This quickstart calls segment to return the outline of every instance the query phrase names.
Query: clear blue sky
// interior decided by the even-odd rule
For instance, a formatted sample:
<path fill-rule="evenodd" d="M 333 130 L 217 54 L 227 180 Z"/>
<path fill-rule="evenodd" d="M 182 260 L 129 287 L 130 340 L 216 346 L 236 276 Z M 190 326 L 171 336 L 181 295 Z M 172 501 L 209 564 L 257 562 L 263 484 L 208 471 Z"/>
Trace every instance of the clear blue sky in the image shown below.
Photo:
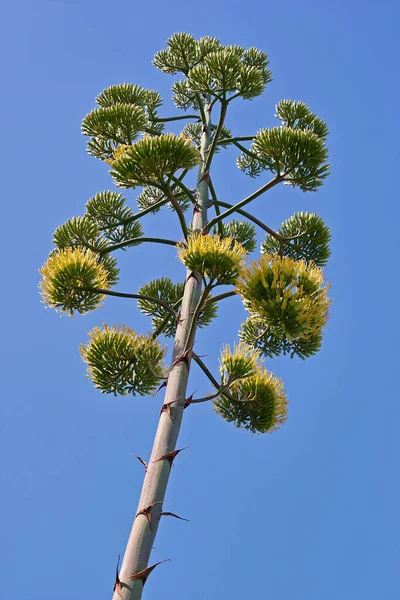
<path fill-rule="evenodd" d="M 163 114 L 177 114 L 168 96 L 173 79 L 151 66 L 152 57 L 177 30 L 218 37 L 224 43 L 258 47 L 269 53 L 274 81 L 259 100 L 237 103 L 226 123 L 240 136 L 274 124 L 274 104 L 282 98 L 301 99 L 328 122 L 332 174 L 317 195 L 284 188 L 256 200 L 252 210 L 274 228 L 297 210 L 317 211 L 333 229 L 332 257 L 326 272 L 332 282 L 333 310 L 320 355 L 305 362 L 281 358 L 267 363 L 285 382 L 291 402 L 288 423 L 273 436 L 256 437 L 227 425 L 205 405 L 187 410 L 179 444 L 191 446 L 177 459 L 167 494 L 168 508 L 189 519 L 190 523 L 165 519 L 160 527 L 153 559 L 172 558 L 153 573 L 146 587 L 145 600 L 243 600 L 397 600 L 400 596 L 399 565 L 399 371 L 398 332 L 399 164 L 398 3 L 394 1 L 335 1 L 171 2 L 17 0 L 3 4 L 2 17 L 2 206 L 3 281 L 1 365 L 3 370 L 0 424 L 1 531 L 0 560 L 1 597 L 17 600 L 107 600 L 111 595 L 117 554 L 123 552 L 144 473 L 132 453 L 148 457 L 162 397 L 116 399 L 98 394 L 87 379 L 77 348 L 94 324 L 126 323 L 144 333 L 149 327 L 133 301 L 108 299 L 105 308 L 72 320 L 43 308 L 37 291 L 38 269 L 49 254 L 53 229 L 71 216 L 83 214 L 86 201 L 98 191 L 113 188 L 106 166 L 86 155 L 80 128 L 81 118 L 94 107 L 94 97 L 108 85 L 128 81 L 159 90 L 166 99 Z M 132 293 L 147 280 L 167 273 L 180 280 L 183 272 L 171 249 L 146 245 L 121 256 L 122 277 L 118 289 Z M 198 349 L 214 372 L 221 343 L 234 341 L 243 312 L 237 300 L 228 299 L 210 337 L 198 336 Z M 260 184 L 237 171 L 233 153 L 219 154 L 215 181 L 221 200 L 238 201 Z M 165 212 L 144 221 L 146 234 L 179 231 L 172 216 Z M 189 390 L 208 391 L 207 382 L 193 369 Z M 133 207 L 136 192 L 128 192 Z"/>

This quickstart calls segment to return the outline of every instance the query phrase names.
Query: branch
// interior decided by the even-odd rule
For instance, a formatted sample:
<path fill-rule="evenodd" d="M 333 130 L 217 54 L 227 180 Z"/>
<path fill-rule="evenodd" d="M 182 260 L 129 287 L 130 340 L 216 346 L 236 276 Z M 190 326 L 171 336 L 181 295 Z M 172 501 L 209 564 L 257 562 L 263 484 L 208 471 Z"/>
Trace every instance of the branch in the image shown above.
<path fill-rule="evenodd" d="M 199 356 L 193 353 L 192 358 L 198 365 L 203 371 L 208 378 L 216 389 L 218 390 L 218 394 L 216 396 L 222 394 L 230 400 L 236 403 L 236 400 L 230 396 L 224 388 L 224 386 L 221 386 L 213 376 Z M 194 399 L 192 402 L 196 402 Z"/>
<path fill-rule="evenodd" d="M 132 238 L 122 242 L 115 244 L 104 249 L 99 252 L 102 255 L 104 255 L 129 245 L 136 243 L 148 242 L 157 243 L 173 246 L 176 246 L 179 242 L 172 240 L 165 239 L 161 238 L 145 237 L 138 237 L 136 238 Z"/>
<path fill-rule="evenodd" d="M 224 145 L 228 143 L 231 143 L 243 141 L 253 141 L 253 140 L 256 136 L 254 135 L 252 136 L 243 136 L 239 137 L 227 138 L 217 141 L 219 145 Z"/>
<path fill-rule="evenodd" d="M 152 334 L 150 339 L 154 341 L 163 331 L 167 324 L 168 324 L 172 317 L 168 314 L 165 318 L 153 333 Z M 173 310 L 179 307 L 182 302 L 183 298 L 182 296 L 180 299 L 175 302 L 172 306 Z M 175 310 L 174 312 L 174 316 L 176 319 L 179 317 L 179 313 L 175 313 Z"/>
<path fill-rule="evenodd" d="M 208 153 L 206 164 L 204 168 L 206 174 L 209 170 L 213 156 L 215 152 L 219 137 L 222 130 L 226 115 L 227 112 L 228 102 L 224 100 L 221 100 L 221 109 L 220 116 L 217 128 L 214 135 L 210 150 L 209 148 Z"/>
<path fill-rule="evenodd" d="M 193 194 L 182 181 L 181 181 L 177 178 L 175 176 L 171 176 L 171 180 L 176 184 L 176 186 L 180 187 L 183 192 L 190 198 L 191 202 L 195 205 L 196 203 L 196 199 Z"/>
<path fill-rule="evenodd" d="M 206 226 L 204 230 L 210 231 L 213 226 L 223 219 L 235 212 L 240 208 L 244 206 L 259 196 L 268 191 L 276 185 L 284 180 L 284 175 L 279 175 L 281 176 L 277 176 L 269 182 L 257 190 L 252 194 L 227 210 L 210 221 Z"/>
<path fill-rule="evenodd" d="M 239 149 L 245 154 L 256 160 L 259 160 L 259 157 L 254 153 L 249 150 L 241 144 L 236 141 L 232 141 L 232 144 L 236 146 Z"/>
<path fill-rule="evenodd" d="M 150 301 L 161 306 L 166 309 L 169 313 L 175 317 L 177 317 L 176 311 L 167 303 L 157 298 L 150 296 L 139 294 L 134 294 L 118 292 L 109 290 L 105 290 L 100 288 L 95 288 L 89 287 L 84 290 L 87 291 L 109 296 L 126 298 L 143 300 Z"/>
<path fill-rule="evenodd" d="M 219 392 L 216 393 L 208 396 L 207 396 L 200 398 L 192 398 L 190 402 L 191 404 L 194 403 L 200 403 L 215 399 L 215 398 L 219 396 Z"/>
<path fill-rule="evenodd" d="M 169 198 L 165 198 L 160 200 L 151 206 L 131 216 L 121 220 L 117 223 L 108 226 L 103 228 L 105 230 L 112 229 L 122 225 L 126 225 L 131 223 L 152 212 L 153 210 L 161 207 L 168 202 Z M 189 170 L 188 169 L 184 169 L 178 178 L 181 181 L 185 177 Z M 176 184 L 170 188 L 174 191 Z"/>
<path fill-rule="evenodd" d="M 219 205 L 214 186 L 213 185 L 211 178 L 209 176 L 209 180 L 208 183 L 210 192 L 212 197 L 215 210 L 217 216 L 220 216 L 221 214 L 219 207 Z M 221 237 L 223 237 L 223 229 L 222 222 L 218 221 L 217 226 L 218 228 L 218 232 Z"/>
<path fill-rule="evenodd" d="M 211 290 L 211 286 L 206 284 L 193 313 L 188 332 L 187 334 L 187 338 L 183 354 L 187 352 L 192 348 L 193 344 L 193 340 L 195 331 L 196 331 L 197 321 L 200 313 L 203 308 L 208 295 Z"/>
<path fill-rule="evenodd" d="M 179 219 L 182 231 L 185 238 L 186 240 L 188 236 L 188 231 L 183 211 L 176 198 L 173 193 L 172 189 L 168 187 L 166 192 L 170 201 L 176 212 Z"/>
<path fill-rule="evenodd" d="M 211 296 L 205 303 L 205 306 L 219 301 L 226 298 L 235 296 L 237 294 L 236 290 L 232 290 L 220 294 L 215 296 Z"/>
<path fill-rule="evenodd" d="M 294 236 L 287 236 L 289 237 L 282 236 L 270 228 L 257 218 L 248 212 L 241 209 L 236 209 L 235 211 L 254 223 L 273 237 L 279 241 L 284 243 L 288 243 L 289 241 L 297 238 L 303 236 L 306 232 L 302 232 Z M 217 203 L 221 206 L 228 208 L 231 208 L 233 205 L 223 202 L 217 200 Z"/>
<path fill-rule="evenodd" d="M 180 115 L 182 116 L 168 117 L 167 118 L 159 117 L 151 120 L 154 122 L 168 122 L 181 120 L 188 119 L 194 119 L 199 120 L 199 115 Z"/>

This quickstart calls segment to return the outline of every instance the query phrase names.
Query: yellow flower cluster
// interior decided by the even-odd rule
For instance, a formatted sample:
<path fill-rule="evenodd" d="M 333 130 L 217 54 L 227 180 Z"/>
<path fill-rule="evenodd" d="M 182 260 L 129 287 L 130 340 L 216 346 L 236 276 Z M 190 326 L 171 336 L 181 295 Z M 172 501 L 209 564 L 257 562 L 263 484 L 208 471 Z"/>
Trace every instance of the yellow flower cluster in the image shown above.
<path fill-rule="evenodd" d="M 40 270 L 42 278 L 39 287 L 43 300 L 49 307 L 58 309 L 72 316 L 75 311 L 83 314 L 98 307 L 105 296 L 90 290 L 97 289 L 107 289 L 109 285 L 109 278 L 107 270 L 98 260 L 98 254 L 86 249 L 70 247 L 53 252 Z"/>
<path fill-rule="evenodd" d="M 287 416 L 288 400 L 284 388 L 283 381 L 267 370 L 263 369 L 258 371 L 254 376 L 234 383 L 232 391 L 234 398 L 236 395 L 239 401 L 237 408 L 239 415 L 243 418 L 247 416 L 247 418 L 251 425 L 250 429 L 255 432 L 263 433 L 276 431 L 286 422 Z"/>
<path fill-rule="evenodd" d="M 155 391 L 166 373 L 163 363 L 163 359 L 166 351 L 157 340 L 153 340 L 151 336 L 139 335 L 133 330 L 126 326 L 119 326 L 109 327 L 105 325 L 101 328 L 96 326 L 89 334 L 89 340 L 86 345 L 82 344 L 80 348 L 82 358 L 88 367 L 87 375 L 101 392 L 125 395 L 130 394 L 143 396 Z"/>
<path fill-rule="evenodd" d="M 237 379 L 248 377 L 254 374 L 258 368 L 260 368 L 263 361 L 261 357 L 261 352 L 243 342 L 240 342 L 234 345 L 233 352 L 227 344 L 221 352 L 220 361 L 220 371 L 222 379 L 222 384 L 233 381 Z"/>
<path fill-rule="evenodd" d="M 289 339 L 304 338 L 320 333 L 328 318 L 328 310 L 331 302 L 327 296 L 329 285 L 325 283 L 322 270 L 313 264 L 302 261 L 296 261 L 291 258 L 265 254 L 260 261 L 254 263 L 243 272 L 241 280 L 237 283 L 237 289 L 251 315 L 263 320 L 275 335 L 281 334 Z"/>
<path fill-rule="evenodd" d="M 221 239 L 219 235 L 209 235 L 193 234 L 188 240 L 186 245 L 180 245 L 178 255 L 182 263 L 190 270 L 196 272 L 209 279 L 211 285 L 221 285 L 234 283 L 244 267 L 245 262 L 246 252 L 242 245 L 238 243 L 231 238 L 225 238 Z"/>
<path fill-rule="evenodd" d="M 227 345 L 221 353 L 220 368 L 222 381 L 221 385 L 227 389 L 227 396 L 222 392 L 214 403 L 216 412 L 229 422 L 234 422 L 237 427 L 242 427 L 256 433 L 263 433 L 275 431 L 286 421 L 288 402 L 282 381 L 267 370 L 263 368 L 260 352 L 241 342 L 231 351 Z"/>
<path fill-rule="evenodd" d="M 112 165 L 114 161 L 119 159 L 120 157 L 124 155 L 126 151 L 130 146 L 131 145 L 124 144 L 119 145 L 121 146 L 116 147 L 114 151 L 113 152 L 113 157 L 105 160 L 108 164 Z"/>

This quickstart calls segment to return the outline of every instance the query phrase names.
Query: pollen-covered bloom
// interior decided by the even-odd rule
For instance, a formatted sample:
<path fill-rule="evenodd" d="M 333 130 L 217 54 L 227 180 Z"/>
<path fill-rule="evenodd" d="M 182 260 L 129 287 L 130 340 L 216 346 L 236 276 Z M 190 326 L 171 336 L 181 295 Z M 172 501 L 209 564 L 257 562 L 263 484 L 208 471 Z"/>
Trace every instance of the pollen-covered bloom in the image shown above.
<path fill-rule="evenodd" d="M 261 352 L 243 342 L 236 343 L 232 351 L 228 345 L 226 345 L 221 352 L 220 363 L 220 370 L 222 382 L 222 385 L 225 385 L 236 380 L 254 375 L 256 371 L 260 368 L 262 363 Z"/>
<path fill-rule="evenodd" d="M 99 262 L 99 255 L 90 250 L 77 247 L 73 248 L 70 247 L 52 252 L 46 262 L 40 270 L 42 277 L 39 287 L 44 303 L 51 307 L 73 316 L 74 311 L 84 314 L 98 307 L 105 295 L 92 290 L 97 289 L 106 289 L 110 288 L 109 274 L 104 265 Z"/>
<path fill-rule="evenodd" d="M 247 429 L 254 433 L 264 433 L 276 431 L 286 420 L 288 402 L 282 381 L 267 370 L 258 366 L 252 375 L 238 380 L 229 386 L 228 395 L 221 394 L 214 402 L 216 412 L 229 422 L 233 422 L 237 427 Z"/>
<path fill-rule="evenodd" d="M 89 342 L 85 345 L 81 345 L 81 356 L 88 366 L 88 376 L 102 393 L 109 393 L 125 395 L 130 394 L 144 396 L 155 391 L 166 373 L 163 363 L 165 350 L 157 340 L 153 340 L 151 336 L 139 335 L 127 326 L 110 327 L 104 324 L 103 328 L 95 327 L 89 334 Z"/>
<path fill-rule="evenodd" d="M 237 284 L 238 293 L 242 296 L 245 305 L 251 316 L 264 323 L 266 328 L 276 337 L 289 340 L 306 339 L 320 334 L 327 321 L 330 302 L 327 293 L 329 286 L 324 280 L 322 270 L 313 264 L 302 261 L 296 261 L 288 257 L 265 254 L 258 262 L 254 262 L 250 267 L 243 272 L 241 280 Z"/>
<path fill-rule="evenodd" d="M 189 237 L 186 245 L 181 245 L 178 252 L 179 257 L 181 261 L 189 270 L 197 272 L 209 279 L 211 285 L 220 284 L 218 285 L 233 284 L 244 268 L 246 252 L 242 245 L 230 238 L 225 238 L 221 239 L 219 235 L 208 235 L 194 234 Z"/>
<path fill-rule="evenodd" d="M 112 158 L 108 158 L 104 161 L 111 165 L 112 165 L 115 160 L 117 160 L 124 155 L 126 151 L 126 150 L 131 146 L 126 144 L 122 144 L 114 149 Z"/>

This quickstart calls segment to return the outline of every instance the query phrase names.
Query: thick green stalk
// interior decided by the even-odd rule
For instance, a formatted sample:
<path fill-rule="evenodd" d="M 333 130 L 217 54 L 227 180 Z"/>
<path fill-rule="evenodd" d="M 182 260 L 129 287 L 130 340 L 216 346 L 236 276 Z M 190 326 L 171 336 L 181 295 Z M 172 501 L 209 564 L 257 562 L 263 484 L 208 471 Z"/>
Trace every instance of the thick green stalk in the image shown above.
<path fill-rule="evenodd" d="M 167 383 L 164 404 L 170 408 L 161 412 L 160 418 L 149 463 L 145 476 L 138 508 L 126 549 L 119 576 L 121 589 L 116 588 L 112 600 L 138 600 L 142 597 L 143 583 L 141 579 L 131 581 L 129 577 L 147 567 L 159 524 L 172 462 L 166 458 L 158 460 L 175 449 L 182 419 L 191 359 L 191 349 L 193 345 L 196 327 L 191 327 L 202 292 L 202 278 L 189 272 L 186 279 L 179 320 L 176 333 L 172 361 Z M 201 142 L 201 161 L 198 178 L 196 200 L 193 216 L 193 231 L 202 231 L 207 222 L 208 185 L 205 170 L 211 130 L 210 111 L 207 106 L 201 112 L 206 116 Z M 190 350 L 185 353 L 185 348 Z"/>

